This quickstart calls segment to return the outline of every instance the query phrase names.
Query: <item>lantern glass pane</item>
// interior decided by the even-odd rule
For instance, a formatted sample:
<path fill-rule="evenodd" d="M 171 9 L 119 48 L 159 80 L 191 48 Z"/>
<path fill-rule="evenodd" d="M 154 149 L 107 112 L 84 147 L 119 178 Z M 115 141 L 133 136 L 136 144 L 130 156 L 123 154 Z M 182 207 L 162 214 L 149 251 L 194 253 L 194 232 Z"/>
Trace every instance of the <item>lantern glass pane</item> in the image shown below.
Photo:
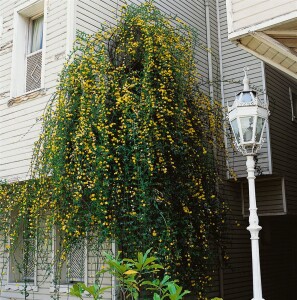
<path fill-rule="evenodd" d="M 243 139 L 244 142 L 248 142 L 252 141 L 253 136 L 254 118 L 255 117 L 242 117 L 241 119 L 240 117 L 241 127 L 242 131 Z"/>
<path fill-rule="evenodd" d="M 265 119 L 261 117 L 259 117 L 257 118 L 256 131 L 255 140 L 256 142 L 260 142 L 260 141 L 262 134 L 263 128 L 264 130 Z"/>
<path fill-rule="evenodd" d="M 231 125 L 233 132 L 233 133 L 238 144 L 240 143 L 240 136 L 239 129 L 237 121 L 237 119 L 235 119 L 231 121 Z"/>
<path fill-rule="evenodd" d="M 242 93 L 241 102 L 248 103 L 252 102 L 253 101 L 253 97 L 251 96 L 251 92 L 247 91 L 243 91 Z"/>

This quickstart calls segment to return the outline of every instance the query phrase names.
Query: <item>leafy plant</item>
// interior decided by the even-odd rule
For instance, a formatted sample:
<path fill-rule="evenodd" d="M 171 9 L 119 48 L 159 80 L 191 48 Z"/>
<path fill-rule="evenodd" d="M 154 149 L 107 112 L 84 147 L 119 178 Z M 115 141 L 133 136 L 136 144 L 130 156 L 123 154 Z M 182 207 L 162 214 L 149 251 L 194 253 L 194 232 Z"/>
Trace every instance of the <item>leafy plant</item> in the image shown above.
<path fill-rule="evenodd" d="M 181 299 L 190 292 L 178 285 L 176 280 L 171 280 L 170 276 L 166 275 L 161 279 L 156 278 L 164 267 L 157 263 L 157 258 L 149 255 L 151 248 L 144 253 L 138 252 L 136 260 L 125 258 L 120 260 L 120 253 L 115 257 L 109 254 L 105 254 L 106 258 L 105 262 L 106 266 L 103 270 L 99 272 L 101 276 L 106 273 L 115 277 L 116 281 L 117 281 L 121 299 L 147 299 L 152 298 L 156 300 L 168 299 L 175 300 Z M 74 285 L 70 291 L 71 295 L 81 298 L 84 292 L 88 292 L 95 300 L 100 299 L 106 289 L 111 287 L 101 288 L 96 284 L 95 284 L 87 288 L 82 282 Z"/>

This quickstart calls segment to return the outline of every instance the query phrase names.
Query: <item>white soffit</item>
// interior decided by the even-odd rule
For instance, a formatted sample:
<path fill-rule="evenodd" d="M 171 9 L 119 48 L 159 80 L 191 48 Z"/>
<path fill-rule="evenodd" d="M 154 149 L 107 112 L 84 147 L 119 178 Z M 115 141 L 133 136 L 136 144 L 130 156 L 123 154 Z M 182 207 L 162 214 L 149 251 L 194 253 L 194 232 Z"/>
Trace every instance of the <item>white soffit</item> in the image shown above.
<path fill-rule="evenodd" d="M 269 30 L 264 32 L 259 31 L 253 32 L 249 32 L 249 34 L 237 40 L 238 45 L 239 45 L 247 51 L 261 59 L 291 76 L 297 79 L 297 30 L 285 31 L 274 30 Z"/>

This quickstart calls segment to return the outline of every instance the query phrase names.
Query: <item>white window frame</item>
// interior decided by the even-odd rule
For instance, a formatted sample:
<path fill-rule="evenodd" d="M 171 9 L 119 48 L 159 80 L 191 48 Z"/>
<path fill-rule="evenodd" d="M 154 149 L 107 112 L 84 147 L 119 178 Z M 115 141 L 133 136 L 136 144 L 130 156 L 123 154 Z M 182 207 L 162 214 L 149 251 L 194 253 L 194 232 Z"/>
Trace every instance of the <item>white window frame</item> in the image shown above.
<path fill-rule="evenodd" d="M 297 90 L 293 89 L 294 88 L 289 87 L 289 94 L 291 106 L 292 120 L 293 122 L 297 122 Z M 295 95 L 295 102 L 294 104 L 294 100 L 293 95 Z M 295 108 L 296 114 L 295 116 L 294 108 Z"/>
<path fill-rule="evenodd" d="M 13 40 L 12 59 L 11 85 L 10 94 L 10 99 L 17 97 L 28 94 L 34 92 L 38 90 L 44 89 L 44 80 L 45 60 L 46 38 L 47 10 L 47 0 L 31 0 L 18 7 L 14 11 L 14 18 L 13 22 L 14 26 Z M 26 60 L 28 52 L 30 37 L 30 24 L 31 20 L 41 15 L 44 15 L 43 34 L 43 46 L 41 50 L 42 52 L 41 83 L 41 86 L 37 89 L 26 92 Z"/>

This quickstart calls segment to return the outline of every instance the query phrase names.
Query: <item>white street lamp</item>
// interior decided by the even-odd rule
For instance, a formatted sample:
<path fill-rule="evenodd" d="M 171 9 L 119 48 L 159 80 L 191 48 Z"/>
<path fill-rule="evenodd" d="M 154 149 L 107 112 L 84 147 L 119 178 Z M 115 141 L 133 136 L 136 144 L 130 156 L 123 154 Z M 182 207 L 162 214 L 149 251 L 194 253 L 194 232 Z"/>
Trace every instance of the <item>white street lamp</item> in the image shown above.
<path fill-rule="evenodd" d="M 261 147 L 263 142 L 263 133 L 269 114 L 268 105 L 266 101 L 260 100 L 257 96 L 257 92 L 250 89 L 249 84 L 249 80 L 247 76 L 246 69 L 244 69 L 245 75 L 243 81 L 244 87 L 242 92 L 238 93 L 232 106 L 228 108 L 228 116 L 235 139 L 235 144 L 237 148 L 247 159 L 246 163 L 248 176 L 247 175 L 249 190 L 249 202 L 250 208 L 249 225 L 246 229 L 250 231 L 251 237 L 252 259 L 253 281 L 253 300 L 264 300 L 262 297 L 262 290 L 260 264 L 259 249 L 259 231 L 263 228 L 259 225 L 259 221 L 257 211 L 255 189 L 255 167 L 254 156 Z"/>

